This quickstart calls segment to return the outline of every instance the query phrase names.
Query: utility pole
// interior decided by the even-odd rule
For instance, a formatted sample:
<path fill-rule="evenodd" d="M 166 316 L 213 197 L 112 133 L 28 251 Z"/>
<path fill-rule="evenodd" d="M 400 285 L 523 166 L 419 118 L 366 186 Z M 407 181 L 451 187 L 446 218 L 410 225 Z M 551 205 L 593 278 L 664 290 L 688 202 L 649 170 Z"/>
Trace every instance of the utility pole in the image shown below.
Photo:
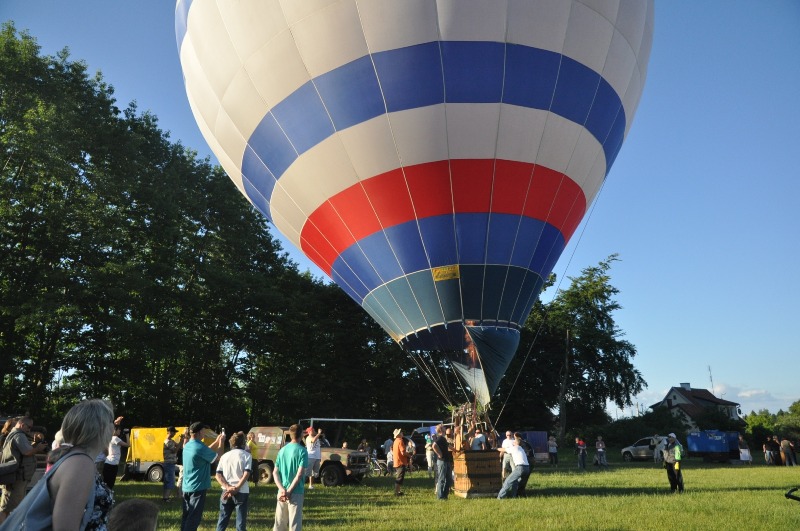
<path fill-rule="evenodd" d="M 565 347 L 565 359 L 562 371 L 562 377 L 559 396 L 559 422 L 560 426 L 559 433 L 559 440 L 563 440 L 566 432 L 566 422 L 567 420 L 565 403 L 569 369 L 570 337 L 569 331 L 567 329 Z"/>

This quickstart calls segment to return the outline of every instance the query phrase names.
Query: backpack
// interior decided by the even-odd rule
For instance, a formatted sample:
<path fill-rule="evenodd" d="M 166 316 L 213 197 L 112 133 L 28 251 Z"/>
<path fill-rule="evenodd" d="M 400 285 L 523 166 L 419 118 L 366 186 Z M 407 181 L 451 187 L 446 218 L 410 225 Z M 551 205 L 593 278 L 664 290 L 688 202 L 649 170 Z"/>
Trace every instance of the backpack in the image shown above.
<path fill-rule="evenodd" d="M 17 476 L 22 460 L 22 456 L 17 454 L 13 446 L 13 438 L 10 433 L 5 439 L 2 450 L 2 457 L 0 460 L 0 485 L 8 485 L 12 484 L 17 480 Z"/>

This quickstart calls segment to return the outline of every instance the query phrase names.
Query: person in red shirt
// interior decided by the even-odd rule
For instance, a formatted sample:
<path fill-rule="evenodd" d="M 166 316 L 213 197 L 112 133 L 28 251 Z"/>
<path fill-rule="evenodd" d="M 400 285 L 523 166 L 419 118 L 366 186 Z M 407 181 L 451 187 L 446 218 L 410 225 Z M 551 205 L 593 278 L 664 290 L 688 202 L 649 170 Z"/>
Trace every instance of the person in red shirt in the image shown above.
<path fill-rule="evenodd" d="M 403 496 L 401 489 L 404 479 L 406 469 L 410 464 L 409 456 L 403 434 L 402 429 L 398 428 L 393 431 L 394 439 L 392 450 L 395 473 L 395 496 Z"/>

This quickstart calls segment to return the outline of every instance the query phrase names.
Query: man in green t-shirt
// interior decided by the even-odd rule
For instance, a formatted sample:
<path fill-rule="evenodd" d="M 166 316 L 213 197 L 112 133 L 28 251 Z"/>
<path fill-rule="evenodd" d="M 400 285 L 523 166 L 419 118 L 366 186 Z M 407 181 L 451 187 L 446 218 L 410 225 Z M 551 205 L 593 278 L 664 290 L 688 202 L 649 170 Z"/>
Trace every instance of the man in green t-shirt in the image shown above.
<path fill-rule="evenodd" d="M 279 451 L 273 473 L 273 477 L 278 490 L 278 499 L 276 508 L 274 530 L 279 531 L 288 530 L 289 528 L 298 530 L 302 529 L 302 511 L 304 499 L 304 477 L 305 471 L 308 466 L 308 453 L 305 446 L 300 442 L 302 433 L 299 425 L 295 424 L 289 428 L 290 442 Z"/>

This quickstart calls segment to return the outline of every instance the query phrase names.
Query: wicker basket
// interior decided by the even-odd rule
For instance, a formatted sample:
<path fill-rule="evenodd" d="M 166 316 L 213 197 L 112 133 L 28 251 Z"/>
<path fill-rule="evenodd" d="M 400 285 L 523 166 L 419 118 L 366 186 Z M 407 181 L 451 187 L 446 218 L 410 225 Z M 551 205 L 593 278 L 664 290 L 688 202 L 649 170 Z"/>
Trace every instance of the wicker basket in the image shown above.
<path fill-rule="evenodd" d="M 470 451 L 453 452 L 454 460 L 454 472 L 455 478 L 453 490 L 454 494 L 463 498 L 484 497 L 496 497 L 502 485 L 500 455 L 495 451 Z"/>

